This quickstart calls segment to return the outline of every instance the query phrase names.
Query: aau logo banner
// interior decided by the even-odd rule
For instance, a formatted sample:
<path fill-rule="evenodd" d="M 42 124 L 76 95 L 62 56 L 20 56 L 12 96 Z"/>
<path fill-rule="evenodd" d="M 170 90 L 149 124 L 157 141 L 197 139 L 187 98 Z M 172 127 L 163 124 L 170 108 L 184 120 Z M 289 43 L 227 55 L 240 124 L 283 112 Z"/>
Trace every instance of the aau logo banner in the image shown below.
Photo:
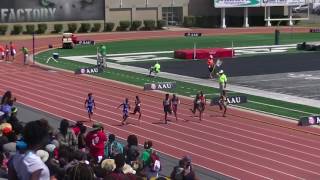
<path fill-rule="evenodd" d="M 320 123 L 320 116 L 310 116 L 308 117 L 303 117 L 299 119 L 298 125 L 303 126 L 315 125 L 319 125 Z"/>
<path fill-rule="evenodd" d="M 227 100 L 228 104 L 239 104 L 246 103 L 247 101 L 247 97 L 245 96 L 229 96 L 231 97 L 227 97 Z M 211 100 L 211 104 L 212 106 L 214 105 L 218 105 L 219 103 L 219 97 L 215 97 Z"/>
<path fill-rule="evenodd" d="M 176 86 L 176 82 L 160 82 L 156 83 L 146 83 L 144 86 L 144 90 L 161 90 L 174 89 Z"/>
<path fill-rule="evenodd" d="M 91 40 L 79 40 L 77 43 L 77 44 L 82 45 L 95 45 L 95 41 Z"/>
<path fill-rule="evenodd" d="M 103 69 L 96 66 L 92 67 L 87 67 L 79 69 L 75 71 L 75 74 L 92 74 L 99 73 L 103 72 Z"/>

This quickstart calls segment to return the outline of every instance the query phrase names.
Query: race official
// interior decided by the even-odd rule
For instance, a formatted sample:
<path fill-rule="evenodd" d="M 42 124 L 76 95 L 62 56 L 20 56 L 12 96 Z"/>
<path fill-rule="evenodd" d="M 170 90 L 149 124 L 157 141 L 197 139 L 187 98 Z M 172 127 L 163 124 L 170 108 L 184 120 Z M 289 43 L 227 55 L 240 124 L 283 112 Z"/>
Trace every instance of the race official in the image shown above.
<path fill-rule="evenodd" d="M 159 73 L 160 71 L 161 66 L 160 66 L 159 62 L 155 62 L 157 63 L 152 67 L 150 67 L 149 71 L 149 75 L 150 77 L 153 72 L 155 75 Z"/>
<path fill-rule="evenodd" d="M 29 52 L 29 50 L 25 47 L 23 46 L 21 50 L 24 56 L 24 65 L 28 64 L 27 63 Z"/>
<path fill-rule="evenodd" d="M 218 74 L 216 75 L 218 75 L 218 79 L 219 85 L 220 94 L 221 96 L 223 92 L 226 88 L 227 82 L 227 76 L 225 75 L 223 70 L 220 70 Z"/>

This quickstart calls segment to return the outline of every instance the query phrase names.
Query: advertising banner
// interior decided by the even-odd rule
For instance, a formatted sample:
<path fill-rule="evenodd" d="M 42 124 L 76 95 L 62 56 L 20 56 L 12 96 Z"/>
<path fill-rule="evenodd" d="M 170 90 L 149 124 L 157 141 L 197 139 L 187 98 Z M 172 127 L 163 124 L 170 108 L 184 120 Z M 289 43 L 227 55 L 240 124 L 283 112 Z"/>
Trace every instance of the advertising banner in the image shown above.
<path fill-rule="evenodd" d="M 303 126 L 315 125 L 319 125 L 320 121 L 320 116 L 310 116 L 308 117 L 303 117 L 299 119 L 298 125 Z"/>
<path fill-rule="evenodd" d="M 36 22 L 59 21 L 69 21 L 92 20 L 104 20 L 104 0 L 1 0 L 0 7 L 0 17 L 1 23 L 27 22 Z"/>
<path fill-rule="evenodd" d="M 202 33 L 192 32 L 188 32 L 183 35 L 186 37 L 201 37 L 202 35 Z"/>
<path fill-rule="evenodd" d="M 240 7 L 256 7 L 260 6 L 260 0 L 214 0 L 214 7 L 217 8 L 223 8 Z"/>
<path fill-rule="evenodd" d="M 297 6 L 301 5 L 306 4 L 307 1 L 305 0 L 261 0 L 261 6 Z"/>
<path fill-rule="evenodd" d="M 229 96 L 231 97 L 227 97 L 227 103 L 230 104 L 239 104 L 246 103 L 247 101 L 247 97 L 245 96 Z M 219 97 L 215 97 L 211 100 L 211 104 L 210 104 L 211 106 L 216 105 L 220 104 L 219 103 Z"/>
<path fill-rule="evenodd" d="M 75 74 L 93 74 L 100 73 L 104 71 L 104 69 L 97 66 L 92 66 L 94 67 L 87 67 L 79 69 L 75 71 Z"/>
<path fill-rule="evenodd" d="M 93 40 L 80 40 L 76 42 L 78 43 L 76 44 L 83 45 L 95 45 L 95 41 Z"/>
<path fill-rule="evenodd" d="M 174 82 L 159 82 L 157 83 L 148 83 L 144 84 L 144 90 L 163 90 L 174 89 L 176 87 L 176 83 Z"/>

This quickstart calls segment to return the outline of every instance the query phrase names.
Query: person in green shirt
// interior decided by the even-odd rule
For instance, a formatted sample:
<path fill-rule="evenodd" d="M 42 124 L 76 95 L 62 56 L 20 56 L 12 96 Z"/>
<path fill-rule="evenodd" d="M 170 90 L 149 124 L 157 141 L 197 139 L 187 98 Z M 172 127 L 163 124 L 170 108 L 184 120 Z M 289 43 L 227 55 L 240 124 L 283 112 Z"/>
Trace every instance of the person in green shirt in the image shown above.
<path fill-rule="evenodd" d="M 216 75 L 218 75 L 218 79 L 219 85 L 220 94 L 221 96 L 223 92 L 226 88 L 227 80 L 227 76 L 225 75 L 223 70 L 220 70 L 218 74 Z"/>
<path fill-rule="evenodd" d="M 161 67 L 158 61 L 157 60 L 156 64 L 149 69 L 149 76 L 151 76 L 151 73 L 154 73 L 155 75 L 159 73 L 160 73 L 160 69 Z"/>
<path fill-rule="evenodd" d="M 103 45 L 99 47 L 99 52 L 102 56 L 106 56 L 107 54 L 107 49 L 105 45 Z"/>
<path fill-rule="evenodd" d="M 24 63 L 26 66 L 28 57 L 29 52 L 27 48 L 23 46 L 21 50 L 24 55 Z"/>
<path fill-rule="evenodd" d="M 107 47 L 105 45 L 101 45 L 98 49 L 98 61 L 97 65 L 106 68 L 106 63 Z"/>
<path fill-rule="evenodd" d="M 144 143 L 144 150 L 141 155 L 140 160 L 143 164 L 143 171 L 148 179 L 150 179 L 152 177 L 157 177 L 158 172 L 156 172 L 152 171 L 152 163 L 151 154 L 154 153 L 155 153 L 152 147 L 153 147 L 153 145 L 152 141 L 149 140 Z"/>

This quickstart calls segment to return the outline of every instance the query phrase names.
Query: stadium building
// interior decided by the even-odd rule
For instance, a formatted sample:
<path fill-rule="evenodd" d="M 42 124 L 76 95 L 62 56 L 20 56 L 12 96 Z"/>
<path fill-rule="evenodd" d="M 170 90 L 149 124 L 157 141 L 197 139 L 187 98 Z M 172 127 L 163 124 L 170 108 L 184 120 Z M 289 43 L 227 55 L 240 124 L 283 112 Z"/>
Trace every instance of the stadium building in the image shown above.
<path fill-rule="evenodd" d="M 135 21 L 152 20 L 164 20 L 166 25 L 182 25 L 184 21 L 184 17 L 193 17 L 195 22 L 192 25 L 200 27 L 237 27 L 262 26 L 266 25 L 271 26 L 271 21 L 266 23 L 266 19 L 269 15 L 266 11 L 272 14 L 269 19 L 276 17 L 284 17 L 288 19 L 290 16 L 290 10 L 287 6 L 302 4 L 305 0 L 288 0 L 284 1 L 270 0 L 181 0 L 89 0 L 27 0 L 2 0 L 0 7 L 0 19 L 2 24 L 8 24 L 9 29 L 8 32 L 12 31 L 13 25 L 17 24 L 26 25 L 31 23 L 36 25 L 40 23 L 44 23 L 48 24 L 48 32 L 53 31 L 53 25 L 58 23 L 63 25 L 66 31 L 67 25 L 75 22 L 78 26 L 82 23 L 104 23 L 111 22 L 115 24 L 113 31 L 118 27 L 120 21 L 127 21 L 131 22 Z M 270 12 L 267 6 L 272 6 Z"/>

